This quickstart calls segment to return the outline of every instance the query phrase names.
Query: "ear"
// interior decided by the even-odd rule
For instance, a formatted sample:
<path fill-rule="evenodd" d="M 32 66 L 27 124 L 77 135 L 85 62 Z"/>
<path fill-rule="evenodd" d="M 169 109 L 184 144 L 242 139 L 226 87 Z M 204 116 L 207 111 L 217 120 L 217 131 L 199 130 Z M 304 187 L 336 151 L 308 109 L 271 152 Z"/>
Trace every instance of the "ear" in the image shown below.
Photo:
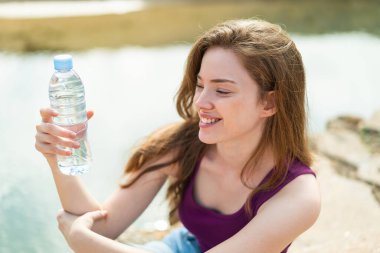
<path fill-rule="evenodd" d="M 269 91 L 271 92 L 267 92 L 262 102 L 262 106 L 261 117 L 270 117 L 274 115 L 277 111 L 277 109 L 275 101 L 275 95 L 276 95 L 275 91 Z"/>

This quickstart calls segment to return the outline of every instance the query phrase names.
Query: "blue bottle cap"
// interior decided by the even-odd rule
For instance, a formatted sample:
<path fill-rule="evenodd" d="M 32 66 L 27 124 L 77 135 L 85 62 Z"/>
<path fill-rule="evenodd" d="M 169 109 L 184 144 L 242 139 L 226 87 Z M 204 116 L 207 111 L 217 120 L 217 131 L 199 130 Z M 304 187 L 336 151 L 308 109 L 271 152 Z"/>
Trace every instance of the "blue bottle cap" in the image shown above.
<path fill-rule="evenodd" d="M 67 54 L 64 54 L 60 55 L 56 55 L 54 58 L 54 66 L 55 70 L 61 71 L 62 70 L 70 70 L 73 68 L 72 57 L 72 56 Z"/>

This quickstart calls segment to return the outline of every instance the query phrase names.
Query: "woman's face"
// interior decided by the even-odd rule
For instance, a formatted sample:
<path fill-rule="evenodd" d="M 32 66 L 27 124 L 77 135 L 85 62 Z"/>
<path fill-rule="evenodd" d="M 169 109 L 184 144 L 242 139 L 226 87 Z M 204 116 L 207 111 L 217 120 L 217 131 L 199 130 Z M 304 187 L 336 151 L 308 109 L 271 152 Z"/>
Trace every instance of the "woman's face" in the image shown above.
<path fill-rule="evenodd" d="M 252 79 L 247 71 L 243 66 L 236 54 L 231 50 L 219 47 L 215 47 L 207 50 L 202 60 L 201 67 L 198 76 L 198 80 L 193 105 L 200 116 L 199 131 L 199 137 L 202 142 L 209 144 L 219 143 L 238 140 L 249 141 L 261 134 L 261 129 L 265 121 L 264 105 L 258 100 L 259 88 L 257 83 Z"/>

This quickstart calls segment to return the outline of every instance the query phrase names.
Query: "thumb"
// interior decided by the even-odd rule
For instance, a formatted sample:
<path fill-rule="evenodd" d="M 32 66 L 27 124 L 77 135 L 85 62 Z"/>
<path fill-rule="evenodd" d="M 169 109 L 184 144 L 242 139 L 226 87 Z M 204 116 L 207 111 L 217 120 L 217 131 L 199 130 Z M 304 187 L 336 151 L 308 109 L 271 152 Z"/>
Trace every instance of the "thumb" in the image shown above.
<path fill-rule="evenodd" d="M 90 218 L 95 221 L 106 217 L 107 213 L 107 211 L 105 210 L 98 210 L 96 211 L 88 212 L 86 215 Z"/>
<path fill-rule="evenodd" d="M 89 120 L 93 117 L 94 113 L 94 111 L 90 110 L 88 111 L 87 112 L 87 119 Z"/>

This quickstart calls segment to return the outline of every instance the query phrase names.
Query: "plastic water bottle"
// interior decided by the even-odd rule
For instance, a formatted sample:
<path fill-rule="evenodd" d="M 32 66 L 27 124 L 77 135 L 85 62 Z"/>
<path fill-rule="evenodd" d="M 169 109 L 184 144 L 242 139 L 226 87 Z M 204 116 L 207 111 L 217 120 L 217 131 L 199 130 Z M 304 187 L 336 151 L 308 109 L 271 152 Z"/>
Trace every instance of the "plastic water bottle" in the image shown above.
<path fill-rule="evenodd" d="M 85 92 L 83 84 L 79 76 L 73 69 L 72 56 L 70 55 L 58 55 L 54 57 L 54 65 L 55 71 L 51 78 L 49 85 L 49 97 L 51 107 L 60 114 L 52 119 L 55 124 L 75 132 L 77 133 L 76 141 L 80 143 L 80 148 L 63 148 L 66 150 L 70 150 L 73 154 L 70 156 L 61 156 L 57 155 L 58 167 L 63 174 L 70 175 L 80 175 L 85 173 L 89 170 L 91 161 L 91 154 L 89 145 L 87 139 L 87 118 L 85 98 Z"/>

